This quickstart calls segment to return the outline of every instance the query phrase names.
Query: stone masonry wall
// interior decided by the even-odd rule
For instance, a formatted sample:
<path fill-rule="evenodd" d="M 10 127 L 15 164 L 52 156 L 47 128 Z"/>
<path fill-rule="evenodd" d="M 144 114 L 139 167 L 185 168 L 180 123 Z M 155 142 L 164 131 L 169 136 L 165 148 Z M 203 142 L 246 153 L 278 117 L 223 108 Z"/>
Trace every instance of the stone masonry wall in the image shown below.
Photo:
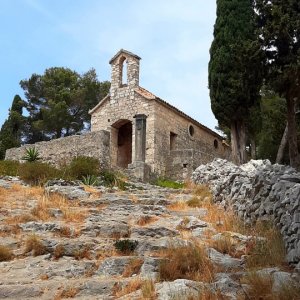
<path fill-rule="evenodd" d="M 101 129 L 105 129 L 109 131 L 114 131 L 114 124 L 121 120 L 127 120 L 131 121 L 133 125 L 132 132 L 132 155 L 133 161 L 135 156 L 135 121 L 134 116 L 137 114 L 143 114 L 147 115 L 146 134 L 146 163 L 153 167 L 154 163 L 154 102 L 146 99 L 136 93 L 128 87 L 124 87 L 115 91 L 113 96 L 114 98 L 110 98 L 103 103 L 92 115 L 91 122 L 91 130 L 96 131 Z M 116 153 L 117 142 L 113 141 L 114 134 L 111 134 L 111 154 L 112 158 L 115 157 Z"/>
<path fill-rule="evenodd" d="M 155 143 L 156 147 L 155 152 L 155 171 L 160 174 L 164 174 L 169 177 L 181 179 L 187 175 L 185 174 L 191 175 L 192 171 L 200 164 L 210 162 L 216 157 L 229 159 L 230 151 L 229 147 L 224 145 L 218 135 L 214 135 L 201 128 L 196 122 L 192 122 L 161 103 L 155 102 Z M 170 133 L 176 134 L 175 135 L 173 144 L 171 148 L 170 141 L 171 143 Z M 189 126 L 194 127 L 194 133 L 192 137 L 189 132 Z M 213 143 L 218 143 L 216 148 Z"/>
<path fill-rule="evenodd" d="M 84 156 L 93 157 L 99 159 L 102 168 L 106 169 L 110 167 L 109 142 L 109 132 L 103 130 L 101 131 L 90 132 L 82 135 L 75 135 L 52 140 L 45 142 L 39 142 L 32 145 L 24 145 L 18 148 L 14 148 L 6 150 L 6 160 L 21 160 L 25 153 L 25 148 L 35 147 L 39 152 L 43 162 L 47 162 L 56 166 L 68 163 L 75 157 L 80 156 Z"/>
<path fill-rule="evenodd" d="M 276 225 L 282 234 L 286 246 L 287 254 L 287 261 L 291 264 L 300 266 L 300 174 L 294 169 L 290 167 L 276 164 L 272 165 L 268 160 L 260 161 L 251 160 L 250 162 L 239 167 L 225 160 L 219 159 L 215 159 L 214 161 L 206 165 L 199 166 L 192 175 L 192 180 L 198 184 L 208 184 L 210 187 L 214 196 L 214 200 L 226 206 L 231 206 L 240 217 L 250 224 L 258 220 L 270 220 Z"/>

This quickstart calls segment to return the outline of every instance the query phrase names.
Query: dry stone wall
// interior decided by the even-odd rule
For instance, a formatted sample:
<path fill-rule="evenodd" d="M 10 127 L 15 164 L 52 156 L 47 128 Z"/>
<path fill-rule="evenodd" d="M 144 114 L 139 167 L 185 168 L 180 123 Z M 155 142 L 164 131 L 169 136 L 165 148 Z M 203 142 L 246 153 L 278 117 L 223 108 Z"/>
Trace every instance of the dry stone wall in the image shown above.
<path fill-rule="evenodd" d="M 17 160 L 21 161 L 27 148 L 34 147 L 38 150 L 43 162 L 47 162 L 56 166 L 68 163 L 75 157 L 80 156 L 84 156 L 93 157 L 99 159 L 102 168 L 110 168 L 109 141 L 109 132 L 103 130 L 101 131 L 90 132 L 82 135 L 75 135 L 52 140 L 45 142 L 39 142 L 32 145 L 23 145 L 22 147 L 9 149 L 6 152 L 5 160 Z"/>
<path fill-rule="evenodd" d="M 200 165 L 195 171 L 192 176 L 192 180 L 198 184 L 208 184 L 213 192 L 214 200 L 221 203 L 225 206 L 232 206 L 236 213 L 248 223 L 252 223 L 258 220 L 272 220 L 282 233 L 287 252 L 287 261 L 292 264 L 300 266 L 300 173 L 290 167 L 277 164 L 273 165 L 267 160 L 251 160 L 250 162 L 239 167 L 225 160 L 220 159 L 216 159 L 207 165 Z"/>

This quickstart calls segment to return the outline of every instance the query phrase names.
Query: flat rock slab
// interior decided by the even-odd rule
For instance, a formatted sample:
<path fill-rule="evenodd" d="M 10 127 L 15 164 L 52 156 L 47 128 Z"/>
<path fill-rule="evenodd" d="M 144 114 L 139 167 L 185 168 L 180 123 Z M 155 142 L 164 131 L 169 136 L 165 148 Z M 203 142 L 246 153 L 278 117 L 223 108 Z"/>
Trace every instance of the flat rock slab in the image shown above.
<path fill-rule="evenodd" d="M 126 267 L 127 266 L 134 260 L 139 258 L 140 257 L 130 256 L 123 256 L 119 257 L 111 257 L 107 259 L 104 260 L 100 265 L 98 269 L 95 274 L 97 275 L 108 276 L 122 275 Z"/>
<path fill-rule="evenodd" d="M 84 191 L 83 187 L 79 186 L 68 186 L 52 185 L 54 186 L 49 186 L 45 188 L 45 191 L 49 193 L 57 193 L 65 197 L 70 200 L 73 200 L 81 198 L 87 198 L 89 197 L 91 193 Z"/>

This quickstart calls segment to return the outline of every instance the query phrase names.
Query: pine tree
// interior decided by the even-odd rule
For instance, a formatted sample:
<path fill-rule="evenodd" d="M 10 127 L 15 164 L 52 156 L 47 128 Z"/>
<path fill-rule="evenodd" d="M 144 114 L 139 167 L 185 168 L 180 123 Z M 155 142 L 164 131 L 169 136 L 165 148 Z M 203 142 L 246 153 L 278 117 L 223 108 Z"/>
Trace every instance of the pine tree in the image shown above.
<path fill-rule="evenodd" d="M 210 51 L 209 74 L 209 85 L 212 110 L 220 126 L 228 126 L 231 130 L 232 153 L 235 163 L 242 163 L 246 161 L 246 128 L 251 109 L 259 99 L 259 91 L 262 79 L 261 72 L 261 68 L 262 54 L 256 33 L 255 15 L 253 7 L 253 0 L 217 0 L 217 17 L 214 29 L 214 39 L 212 43 Z"/>
<path fill-rule="evenodd" d="M 292 167 L 300 168 L 300 159 L 297 141 L 297 125 L 295 115 L 300 96 L 300 4 L 299 0 L 256 0 L 256 8 L 260 18 L 260 30 L 261 42 L 266 54 L 266 79 L 270 87 L 282 97 L 286 99 L 287 113 L 287 120 L 288 138 L 290 163 Z"/>
<path fill-rule="evenodd" d="M 25 121 L 25 117 L 22 116 L 22 110 L 24 106 L 24 102 L 19 95 L 16 95 L 13 100 L 8 119 L 4 123 L 1 128 L 0 133 L 0 159 L 5 159 L 5 151 L 10 148 L 20 146 L 21 142 L 22 132 L 24 127 Z"/>

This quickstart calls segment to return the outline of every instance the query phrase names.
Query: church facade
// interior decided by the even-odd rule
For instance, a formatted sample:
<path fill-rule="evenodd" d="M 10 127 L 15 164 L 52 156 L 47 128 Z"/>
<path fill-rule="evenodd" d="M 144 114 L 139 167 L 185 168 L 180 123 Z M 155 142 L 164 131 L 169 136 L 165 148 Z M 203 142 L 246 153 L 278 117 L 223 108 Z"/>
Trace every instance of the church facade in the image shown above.
<path fill-rule="evenodd" d="M 156 96 L 139 85 L 140 57 L 128 51 L 122 49 L 110 60 L 111 70 L 111 89 L 109 94 L 90 110 L 92 132 L 103 130 L 110 132 L 110 159 L 112 167 L 123 168 L 129 168 L 137 177 L 146 178 L 151 174 L 181 179 L 189 175 L 199 164 L 209 162 L 216 157 L 229 159 L 231 151 L 220 135 L 198 122 L 165 101 Z"/>

